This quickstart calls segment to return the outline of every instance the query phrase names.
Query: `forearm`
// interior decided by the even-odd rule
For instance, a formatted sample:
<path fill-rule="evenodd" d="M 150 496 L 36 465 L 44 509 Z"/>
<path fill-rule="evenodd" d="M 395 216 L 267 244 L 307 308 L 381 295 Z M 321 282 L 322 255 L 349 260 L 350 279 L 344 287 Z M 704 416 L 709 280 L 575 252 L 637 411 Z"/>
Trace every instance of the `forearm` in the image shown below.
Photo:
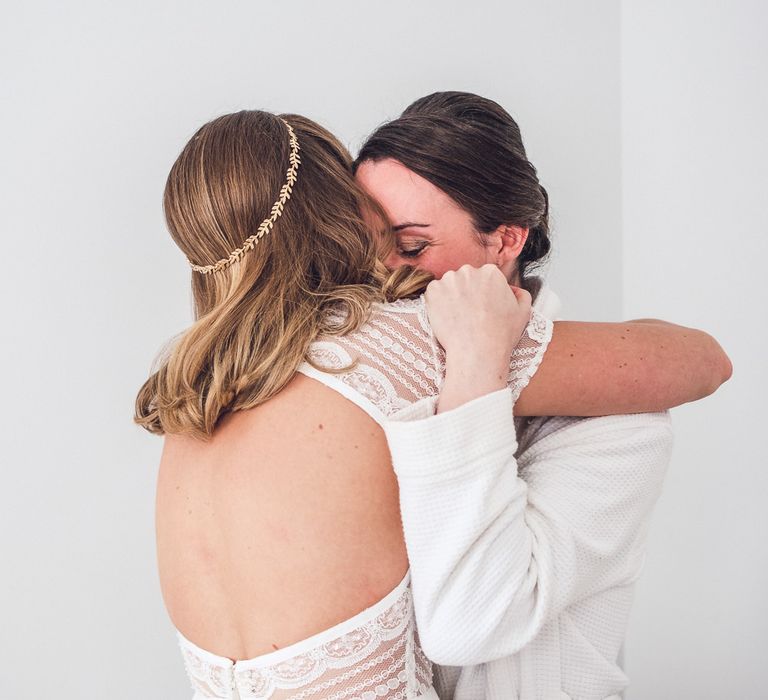
<path fill-rule="evenodd" d="M 538 370 L 522 393 L 515 407 L 516 415 L 563 415 L 590 416 L 661 411 L 709 395 L 731 376 L 730 360 L 715 340 L 702 331 L 654 320 L 644 319 L 620 324 L 606 323 L 556 322 L 551 342 Z"/>
<path fill-rule="evenodd" d="M 488 360 L 479 359 L 475 360 L 467 356 L 455 357 L 449 355 L 446 359 L 446 371 L 444 383 L 441 389 L 436 413 L 444 413 L 475 399 L 506 387 L 508 382 L 509 368 L 506 360 L 493 367 Z"/>
<path fill-rule="evenodd" d="M 543 563 L 535 563 L 536 542 L 526 522 L 527 486 L 517 475 L 511 395 L 508 390 L 493 393 L 444 414 L 411 421 L 393 421 L 384 426 L 400 488 L 401 513 L 412 577 L 416 617 L 423 649 L 434 662 L 455 665 L 476 664 L 516 652 L 534 636 L 546 616 L 543 598 L 539 598 L 537 582 Z"/>

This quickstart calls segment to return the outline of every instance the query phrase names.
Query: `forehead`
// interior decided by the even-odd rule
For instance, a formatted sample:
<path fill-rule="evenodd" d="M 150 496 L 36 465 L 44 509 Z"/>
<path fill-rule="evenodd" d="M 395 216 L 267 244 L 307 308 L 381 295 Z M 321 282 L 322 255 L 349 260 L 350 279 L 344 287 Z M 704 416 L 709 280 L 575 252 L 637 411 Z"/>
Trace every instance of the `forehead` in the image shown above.
<path fill-rule="evenodd" d="M 398 161 L 391 159 L 385 159 L 378 161 L 366 161 L 359 166 L 356 176 L 360 185 L 379 201 L 394 225 L 406 222 L 433 224 L 457 214 L 466 215 L 456 202 L 440 189 Z"/>

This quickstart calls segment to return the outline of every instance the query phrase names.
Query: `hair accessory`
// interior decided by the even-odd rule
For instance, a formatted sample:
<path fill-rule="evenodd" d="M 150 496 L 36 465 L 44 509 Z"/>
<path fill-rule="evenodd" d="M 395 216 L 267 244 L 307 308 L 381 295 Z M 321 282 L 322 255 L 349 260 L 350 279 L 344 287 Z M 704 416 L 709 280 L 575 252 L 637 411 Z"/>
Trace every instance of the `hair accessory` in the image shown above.
<path fill-rule="evenodd" d="M 208 274 L 217 272 L 237 261 L 249 250 L 253 248 L 263 236 L 270 232 L 274 224 L 282 213 L 286 202 L 290 198 L 293 186 L 297 180 L 297 172 L 301 161 L 299 154 L 300 147 L 294 131 L 288 122 L 280 118 L 287 128 L 289 133 L 291 151 L 289 157 L 290 166 L 286 173 L 286 181 L 280 190 L 279 197 L 272 207 L 270 216 L 261 223 L 255 233 L 245 240 L 242 246 L 230 253 L 228 257 L 221 259 L 212 265 L 199 266 L 189 261 L 193 270 L 202 274 Z"/>

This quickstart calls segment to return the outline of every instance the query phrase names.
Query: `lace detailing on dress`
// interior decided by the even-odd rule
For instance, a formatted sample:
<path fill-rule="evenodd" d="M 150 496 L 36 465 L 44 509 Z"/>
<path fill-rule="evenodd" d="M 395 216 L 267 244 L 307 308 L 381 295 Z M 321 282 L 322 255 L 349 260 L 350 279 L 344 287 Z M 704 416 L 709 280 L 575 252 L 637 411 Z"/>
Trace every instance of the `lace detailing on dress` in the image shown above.
<path fill-rule="evenodd" d="M 545 351 L 552 337 L 553 325 L 552 321 L 545 317 L 534 309 L 531 318 L 512 355 L 510 362 L 510 368 L 509 385 L 512 390 L 513 401 L 517 400 L 519 396 L 539 367 Z"/>
<path fill-rule="evenodd" d="M 229 659 L 213 655 L 198 648 L 179 633 L 179 640 L 188 674 L 198 698 L 296 700 L 403 700 L 420 697 L 429 691 L 432 685 L 432 667 L 422 652 L 415 629 L 410 585 L 407 577 L 398 587 L 379 603 L 348 621 L 314 637 L 276 652 L 249 660 L 233 662 Z"/>
<path fill-rule="evenodd" d="M 331 385 L 353 400 L 364 399 L 363 407 L 376 419 L 380 420 L 421 399 L 439 394 L 445 371 L 445 356 L 429 325 L 423 296 L 416 299 L 374 305 L 369 320 L 355 332 L 342 336 L 327 336 L 312 343 L 309 355 L 314 364 L 335 374 L 319 372 L 305 363 L 299 370 Z M 538 368 L 552 334 L 552 322 L 535 311 L 510 360 L 509 384 L 515 401 Z"/>
<path fill-rule="evenodd" d="M 384 416 L 388 416 L 400 409 L 424 397 L 438 395 L 443 373 L 442 353 L 428 324 L 423 298 L 403 300 L 388 304 L 375 304 L 368 321 L 356 331 L 342 336 L 326 336 L 313 343 L 308 354 L 315 365 L 332 371 L 347 368 L 344 372 L 318 377 L 323 381 L 334 375 L 336 388 L 338 381 L 374 406 Z M 311 376 L 318 375 L 308 370 Z M 307 370 L 305 364 L 300 371 Z"/>

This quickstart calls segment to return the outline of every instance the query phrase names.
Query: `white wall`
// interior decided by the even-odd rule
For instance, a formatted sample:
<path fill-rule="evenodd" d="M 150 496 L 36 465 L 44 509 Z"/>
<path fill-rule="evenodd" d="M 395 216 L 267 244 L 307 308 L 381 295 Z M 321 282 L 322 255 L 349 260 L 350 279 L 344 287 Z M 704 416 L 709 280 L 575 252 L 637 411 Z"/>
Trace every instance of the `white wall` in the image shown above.
<path fill-rule="evenodd" d="M 654 520 L 647 568 L 638 589 L 626 652 L 626 662 L 632 682 L 629 700 L 678 698 L 706 700 L 766 698 L 765 656 L 768 651 L 768 524 L 765 502 L 768 486 L 768 461 L 761 447 L 768 385 L 765 274 L 768 246 L 765 206 L 768 189 L 768 43 L 765 36 L 768 8 L 760 1 L 630 0 L 623 3 L 622 41 L 624 316 L 636 317 L 662 313 L 670 319 L 711 330 L 729 352 L 735 366 L 733 379 L 713 398 L 673 411 L 677 442 L 666 487 Z"/>
<path fill-rule="evenodd" d="M 160 206 L 163 181 L 178 151 L 201 123 L 226 111 L 255 107 L 304 113 L 321 121 L 352 145 L 415 98 L 437 89 L 466 89 L 496 98 L 519 119 L 531 155 L 552 198 L 558 250 L 552 276 L 573 317 L 610 318 L 620 315 L 620 183 L 619 6 L 611 0 L 471 3 L 223 2 L 164 0 L 124 3 L 45 1 L 5 4 L 0 19 L 0 140 L 0 221 L 5 258 L 0 288 L 5 302 L 1 349 L 4 374 L 2 453 L 4 484 L 0 494 L 0 606 L 0 698 L 165 699 L 189 696 L 187 682 L 160 596 L 155 569 L 153 521 L 154 480 L 162 442 L 131 424 L 133 400 L 161 343 L 190 323 L 189 270 L 164 229 Z"/>

